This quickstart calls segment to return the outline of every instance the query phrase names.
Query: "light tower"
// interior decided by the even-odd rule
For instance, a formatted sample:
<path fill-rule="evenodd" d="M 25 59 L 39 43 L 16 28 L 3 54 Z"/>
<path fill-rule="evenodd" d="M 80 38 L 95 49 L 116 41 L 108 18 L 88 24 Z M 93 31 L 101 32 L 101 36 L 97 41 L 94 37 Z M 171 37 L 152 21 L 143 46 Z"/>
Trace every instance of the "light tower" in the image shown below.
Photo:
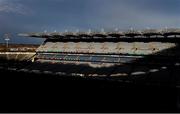
<path fill-rule="evenodd" d="M 10 38 L 12 36 L 8 33 L 6 34 L 4 34 L 4 39 L 6 42 L 6 50 L 8 50 Z"/>

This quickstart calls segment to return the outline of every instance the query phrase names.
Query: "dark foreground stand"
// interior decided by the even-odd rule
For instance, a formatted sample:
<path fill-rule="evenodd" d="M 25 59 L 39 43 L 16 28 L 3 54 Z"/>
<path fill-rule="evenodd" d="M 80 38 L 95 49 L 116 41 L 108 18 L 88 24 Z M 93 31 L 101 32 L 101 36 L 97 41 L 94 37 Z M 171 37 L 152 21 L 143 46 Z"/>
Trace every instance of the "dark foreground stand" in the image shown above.
<path fill-rule="evenodd" d="M 106 81 L 91 80 L 87 80 L 79 78 L 73 78 L 55 77 L 48 75 L 39 75 L 23 73 L 10 72 L 2 70 L 1 72 L 0 87 L 1 98 L 0 96 L 0 112 L 178 112 L 178 101 L 178 89 L 174 86 L 160 86 L 149 86 L 133 84 L 128 84 L 116 82 Z"/>

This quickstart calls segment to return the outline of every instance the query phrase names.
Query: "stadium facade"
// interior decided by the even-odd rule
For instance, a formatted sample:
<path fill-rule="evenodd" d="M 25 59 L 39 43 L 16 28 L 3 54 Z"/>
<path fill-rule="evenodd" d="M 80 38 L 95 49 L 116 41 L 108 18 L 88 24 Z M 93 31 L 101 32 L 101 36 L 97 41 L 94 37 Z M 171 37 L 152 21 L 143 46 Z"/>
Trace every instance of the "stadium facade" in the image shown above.
<path fill-rule="evenodd" d="M 147 76 L 156 74 L 157 75 L 164 75 L 168 74 L 164 70 L 169 71 L 168 75 L 171 75 L 171 71 L 172 66 L 175 67 L 180 65 L 179 59 L 180 55 L 178 51 L 179 50 L 180 36 L 180 29 L 173 29 L 163 29 L 159 30 L 153 29 L 148 29 L 139 31 L 137 30 L 130 30 L 122 32 L 120 31 L 103 32 L 105 31 L 95 32 L 60 32 L 46 33 L 48 32 L 40 33 L 28 33 L 18 34 L 21 36 L 41 38 L 45 39 L 44 43 L 36 50 L 36 54 L 34 58 L 33 57 L 34 66 L 32 65 L 30 69 L 37 67 L 39 64 L 36 63 L 48 64 L 48 67 L 39 66 L 41 71 L 44 67 L 45 70 L 63 74 L 64 72 L 69 73 L 80 76 L 111 76 L 109 77 L 130 76 L 145 75 Z"/>
<path fill-rule="evenodd" d="M 131 30 L 124 32 L 117 32 L 119 31 L 110 32 L 74 32 L 57 33 L 59 32 L 51 33 L 35 33 L 25 34 L 28 36 L 33 37 L 46 38 L 45 42 L 37 49 L 37 53 L 36 60 L 40 60 L 40 61 L 47 58 L 52 59 L 54 58 L 55 61 L 59 59 L 62 61 L 81 61 L 88 62 L 115 63 L 119 63 L 124 62 L 119 58 L 123 57 L 127 57 L 131 56 L 139 58 L 141 55 L 141 57 L 147 55 L 158 55 L 158 52 L 172 48 L 177 46 L 177 39 L 180 35 L 180 30 L 178 29 L 153 30 L 152 28 L 151 30 L 147 29 L 149 30 L 139 31 Z M 170 54 L 175 54 L 173 53 L 167 53 Z"/>

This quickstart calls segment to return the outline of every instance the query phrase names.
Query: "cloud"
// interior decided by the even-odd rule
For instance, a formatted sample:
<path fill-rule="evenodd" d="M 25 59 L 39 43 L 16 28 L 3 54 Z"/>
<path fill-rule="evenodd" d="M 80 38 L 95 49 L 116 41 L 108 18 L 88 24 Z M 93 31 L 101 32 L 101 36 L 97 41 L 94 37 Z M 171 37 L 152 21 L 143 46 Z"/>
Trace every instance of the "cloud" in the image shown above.
<path fill-rule="evenodd" d="M 37 32 L 46 30 L 51 31 L 57 30 L 58 31 L 64 31 L 66 28 L 70 31 L 76 31 L 76 28 L 80 30 L 85 31 L 89 29 L 96 30 L 100 30 L 103 28 L 108 31 L 116 28 L 123 29 L 121 30 L 132 28 L 136 29 L 153 28 L 158 28 L 171 27 L 180 28 L 180 13 L 179 15 L 180 7 L 180 0 L 0 0 L 0 32 L 11 32 L 15 33 L 26 32 Z M 34 41 L 32 38 L 32 42 Z"/>
<path fill-rule="evenodd" d="M 19 0 L 0 0 L 0 12 L 7 13 L 14 13 L 23 15 L 27 15 L 31 12 L 27 7 L 22 4 L 17 1 Z"/>
<path fill-rule="evenodd" d="M 140 29 L 148 27 L 154 28 L 171 27 L 180 27 L 180 16 L 178 12 L 180 9 L 177 5 L 178 3 L 180 6 L 180 2 L 170 2 L 170 0 L 167 0 L 165 3 L 163 0 L 136 0 L 137 1 L 131 0 L 110 0 L 112 1 L 105 0 L 102 2 L 101 0 L 97 1 L 94 0 L 91 4 L 92 7 L 93 5 L 93 9 L 91 12 L 87 17 L 87 19 L 90 23 L 94 23 L 93 25 L 97 26 L 97 25 L 102 27 L 113 28 L 117 27 L 120 28 L 128 28 L 132 27 L 136 28 L 140 28 Z M 158 5 L 157 2 L 157 1 L 158 1 Z"/>

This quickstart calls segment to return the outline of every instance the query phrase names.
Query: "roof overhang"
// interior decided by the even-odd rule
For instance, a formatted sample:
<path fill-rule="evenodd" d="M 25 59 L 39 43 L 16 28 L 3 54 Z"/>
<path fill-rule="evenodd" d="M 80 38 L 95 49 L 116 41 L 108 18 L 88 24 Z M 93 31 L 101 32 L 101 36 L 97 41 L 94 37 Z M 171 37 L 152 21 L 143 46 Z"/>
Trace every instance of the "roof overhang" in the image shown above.
<path fill-rule="evenodd" d="M 52 38 L 61 38 L 66 37 L 60 32 L 55 32 L 50 34 Z"/>
<path fill-rule="evenodd" d="M 71 32 L 66 32 L 61 34 L 64 36 L 67 37 L 77 37 L 77 33 Z"/>
<path fill-rule="evenodd" d="M 76 34 L 80 37 L 91 37 L 93 36 L 89 33 L 85 32 L 80 32 Z"/>
<path fill-rule="evenodd" d="M 94 37 L 107 37 L 107 34 L 104 32 L 93 32 L 92 35 Z"/>
<path fill-rule="evenodd" d="M 180 35 L 180 29 L 170 28 L 168 29 L 164 29 L 162 30 L 162 34 L 165 36 L 176 35 Z"/>
<path fill-rule="evenodd" d="M 107 36 L 116 37 L 124 36 L 125 35 L 121 32 L 108 32 L 107 34 L 109 35 Z"/>
<path fill-rule="evenodd" d="M 152 29 L 145 29 L 147 30 L 143 30 L 141 33 L 145 36 L 151 36 L 158 35 L 162 35 L 161 31 L 160 30 Z"/>
<path fill-rule="evenodd" d="M 55 32 L 47 33 L 49 32 L 43 33 L 44 32 L 38 33 L 24 33 L 18 34 L 19 36 L 30 37 L 41 38 L 52 39 L 56 38 L 54 39 L 63 38 L 87 38 L 96 37 L 100 38 L 111 37 L 119 38 L 120 36 L 129 37 L 134 37 L 138 36 L 147 37 L 156 35 L 157 36 L 165 36 L 163 37 L 167 36 L 176 35 L 180 35 L 180 29 L 176 29 L 172 28 L 174 29 L 147 29 L 140 31 L 135 30 L 131 30 L 123 32 L 118 31 L 106 32 Z"/>
<path fill-rule="evenodd" d="M 142 35 L 140 31 L 132 30 L 128 30 L 130 31 L 124 32 L 125 36 L 132 37 L 138 36 Z"/>

